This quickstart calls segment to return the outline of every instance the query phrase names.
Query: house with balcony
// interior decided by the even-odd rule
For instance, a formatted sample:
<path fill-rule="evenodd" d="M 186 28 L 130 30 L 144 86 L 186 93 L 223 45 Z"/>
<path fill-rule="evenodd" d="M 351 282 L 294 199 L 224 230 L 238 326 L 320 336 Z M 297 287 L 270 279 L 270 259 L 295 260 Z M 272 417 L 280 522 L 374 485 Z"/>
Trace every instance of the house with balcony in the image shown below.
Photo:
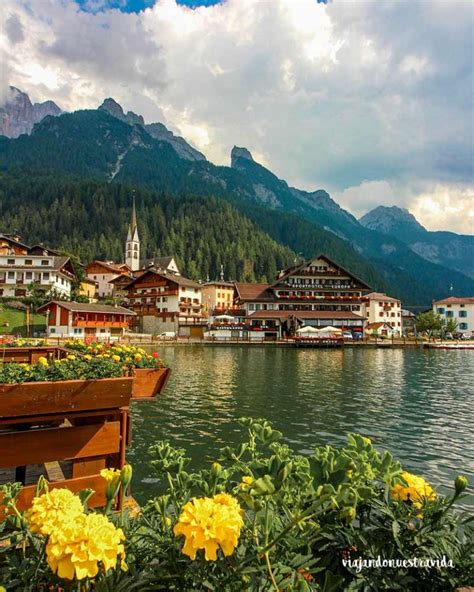
<path fill-rule="evenodd" d="M 369 325 L 377 323 L 385 323 L 392 328 L 391 335 L 398 336 L 402 335 L 403 326 L 401 301 L 395 298 L 389 296 L 384 293 L 376 292 L 371 292 L 365 296 L 364 302 L 362 308 L 362 313 Z"/>
<path fill-rule="evenodd" d="M 202 337 L 206 323 L 206 319 L 202 309 L 202 287 L 199 283 L 172 272 L 168 272 L 160 268 L 149 268 L 133 280 L 124 288 L 126 305 L 137 314 L 135 322 L 135 330 L 144 333 L 160 333 L 172 331 L 181 336 Z"/>
<path fill-rule="evenodd" d="M 457 325 L 457 332 L 463 333 L 466 337 L 470 337 L 474 336 L 474 297 L 454 297 L 450 297 L 433 302 L 433 312 L 441 317 L 445 322 L 450 319 L 456 321 Z"/>
<path fill-rule="evenodd" d="M 113 295 L 114 284 L 110 282 L 123 274 L 130 275 L 130 270 L 125 263 L 115 263 L 112 261 L 108 261 L 94 260 L 86 266 L 85 270 L 87 279 L 96 283 L 97 289 L 96 293 L 99 298 L 109 297 Z"/>
<path fill-rule="evenodd" d="M 128 330 L 136 313 L 124 307 L 95 304 L 89 304 L 73 302 L 51 301 L 39 308 L 38 312 L 46 314 L 47 337 L 62 337 L 83 339 L 92 341 L 97 339 L 101 340 L 118 339 Z"/>
<path fill-rule="evenodd" d="M 53 294 L 66 298 L 70 297 L 73 284 L 76 279 L 75 272 L 69 257 L 61 255 L 57 252 L 47 248 L 43 245 L 28 246 L 21 242 L 21 237 L 16 234 L 0 234 L 0 297 L 27 297 L 29 288 L 33 283 L 47 294 Z"/>
<path fill-rule="evenodd" d="M 261 331 L 269 338 L 289 336 L 294 334 L 297 328 L 303 325 L 318 327 L 333 326 L 362 333 L 365 321 L 363 310 L 365 295 L 372 290 L 368 285 L 325 255 L 320 255 L 280 272 L 272 284 L 253 284 L 235 283 L 234 305 L 243 311 L 235 315 L 246 319 L 250 331 Z"/>

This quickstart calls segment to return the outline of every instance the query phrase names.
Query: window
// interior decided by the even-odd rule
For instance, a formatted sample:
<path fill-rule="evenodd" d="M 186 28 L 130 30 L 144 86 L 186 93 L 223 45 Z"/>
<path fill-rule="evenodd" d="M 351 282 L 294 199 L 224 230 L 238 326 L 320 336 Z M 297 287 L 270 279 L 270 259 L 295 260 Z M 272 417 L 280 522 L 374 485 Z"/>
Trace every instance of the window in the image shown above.
<path fill-rule="evenodd" d="M 82 330 L 78 328 L 74 328 L 74 333 L 75 335 L 83 333 L 82 332 Z"/>
<path fill-rule="evenodd" d="M 106 329 L 100 329 L 100 333 L 106 333 Z"/>
<path fill-rule="evenodd" d="M 446 312 L 446 317 L 451 318 L 455 317 L 454 316 L 454 312 L 451 310 L 447 311 Z"/>
<path fill-rule="evenodd" d="M 50 274 L 47 272 L 45 273 L 43 273 L 43 279 L 45 280 L 49 280 L 49 278 Z"/>
<path fill-rule="evenodd" d="M 8 278 L 10 279 L 14 279 L 15 277 L 15 272 L 11 271 L 9 271 L 8 274 Z"/>
<path fill-rule="evenodd" d="M 25 276 L 27 280 L 28 279 L 32 279 L 32 272 L 26 272 Z"/>
<path fill-rule="evenodd" d="M 438 307 L 437 310 L 437 314 L 443 314 L 445 313 L 445 309 L 441 307 Z"/>
<path fill-rule="evenodd" d="M 49 260 L 45 259 L 47 260 L 41 260 L 41 265 L 44 266 L 48 266 L 49 264 Z"/>
<path fill-rule="evenodd" d="M 30 259 L 25 259 L 25 265 L 32 265 L 32 260 Z"/>
<path fill-rule="evenodd" d="M 464 318 L 468 316 L 467 314 L 467 310 L 460 310 L 459 313 L 459 317 Z"/>
<path fill-rule="evenodd" d="M 56 333 L 56 329 L 53 327 L 52 326 L 49 330 L 50 334 L 52 334 Z"/>
<path fill-rule="evenodd" d="M 459 329 L 462 330 L 467 330 L 468 328 L 468 323 L 460 323 L 459 325 Z"/>
<path fill-rule="evenodd" d="M 15 259 L 7 259 L 7 264 L 10 265 L 14 265 L 15 263 Z"/>

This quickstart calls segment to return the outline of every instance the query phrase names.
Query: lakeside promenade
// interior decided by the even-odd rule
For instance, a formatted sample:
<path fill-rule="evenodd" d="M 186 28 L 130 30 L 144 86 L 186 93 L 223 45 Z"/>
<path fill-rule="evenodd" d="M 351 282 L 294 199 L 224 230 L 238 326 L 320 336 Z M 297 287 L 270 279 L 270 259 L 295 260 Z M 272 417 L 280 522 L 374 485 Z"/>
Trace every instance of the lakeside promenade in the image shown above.
<path fill-rule="evenodd" d="M 318 347 L 322 349 L 332 347 L 379 348 L 425 348 L 448 349 L 474 349 L 474 340 L 451 340 L 412 338 L 376 338 L 372 337 L 356 340 L 344 339 L 337 343 L 320 343 L 316 341 L 288 339 L 280 340 L 252 340 L 241 338 L 217 338 L 200 339 L 188 337 L 181 337 L 161 339 L 156 336 L 143 334 L 126 336 L 113 342 L 127 345 L 165 347 L 194 346 L 223 347 L 239 346 L 285 348 L 306 347 Z M 50 345 L 62 346 L 69 339 L 61 338 L 49 338 L 45 341 Z"/>

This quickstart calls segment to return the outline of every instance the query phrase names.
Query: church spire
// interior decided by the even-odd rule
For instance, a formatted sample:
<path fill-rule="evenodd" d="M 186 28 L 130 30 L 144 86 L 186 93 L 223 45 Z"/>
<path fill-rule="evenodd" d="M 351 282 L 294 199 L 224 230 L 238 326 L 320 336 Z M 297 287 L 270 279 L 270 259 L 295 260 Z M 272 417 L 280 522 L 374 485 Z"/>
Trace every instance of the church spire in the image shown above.
<path fill-rule="evenodd" d="M 132 205 L 131 222 L 131 226 L 130 224 L 132 236 L 134 235 L 135 231 L 137 228 L 136 211 L 135 194 L 135 190 L 133 190 L 132 197 Z"/>
<path fill-rule="evenodd" d="M 127 235 L 125 247 L 125 254 L 126 252 L 125 262 L 132 271 L 139 269 L 140 265 L 140 242 L 138 234 L 135 197 L 135 190 L 133 190 L 132 197 L 132 203 L 131 220 Z"/>

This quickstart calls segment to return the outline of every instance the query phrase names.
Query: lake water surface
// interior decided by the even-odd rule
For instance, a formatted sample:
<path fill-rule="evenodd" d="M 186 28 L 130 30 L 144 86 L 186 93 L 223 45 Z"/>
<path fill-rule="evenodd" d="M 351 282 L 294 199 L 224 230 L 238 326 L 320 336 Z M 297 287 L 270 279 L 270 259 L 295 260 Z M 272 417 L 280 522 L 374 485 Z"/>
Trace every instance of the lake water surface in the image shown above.
<path fill-rule="evenodd" d="M 140 500 L 154 493 L 157 485 L 147 464 L 147 447 L 159 439 L 166 439 L 187 450 L 194 468 L 207 466 L 221 447 L 238 443 L 244 431 L 236 421 L 241 416 L 265 417 L 284 433 L 287 443 L 300 453 L 310 454 L 316 445 L 327 443 L 337 445 L 344 444 L 347 433 L 353 431 L 370 436 L 378 447 L 395 453 L 407 470 L 421 474 L 442 490 L 448 488 L 457 474 L 464 473 L 474 483 L 474 453 L 473 434 L 474 412 L 474 352 L 466 350 L 376 349 L 349 347 L 334 350 L 294 349 L 267 347 L 212 347 L 192 346 L 162 347 L 159 351 L 171 366 L 172 374 L 165 394 L 153 402 L 135 403 L 133 407 L 133 442 L 126 458 L 135 466 L 134 495 Z"/>

